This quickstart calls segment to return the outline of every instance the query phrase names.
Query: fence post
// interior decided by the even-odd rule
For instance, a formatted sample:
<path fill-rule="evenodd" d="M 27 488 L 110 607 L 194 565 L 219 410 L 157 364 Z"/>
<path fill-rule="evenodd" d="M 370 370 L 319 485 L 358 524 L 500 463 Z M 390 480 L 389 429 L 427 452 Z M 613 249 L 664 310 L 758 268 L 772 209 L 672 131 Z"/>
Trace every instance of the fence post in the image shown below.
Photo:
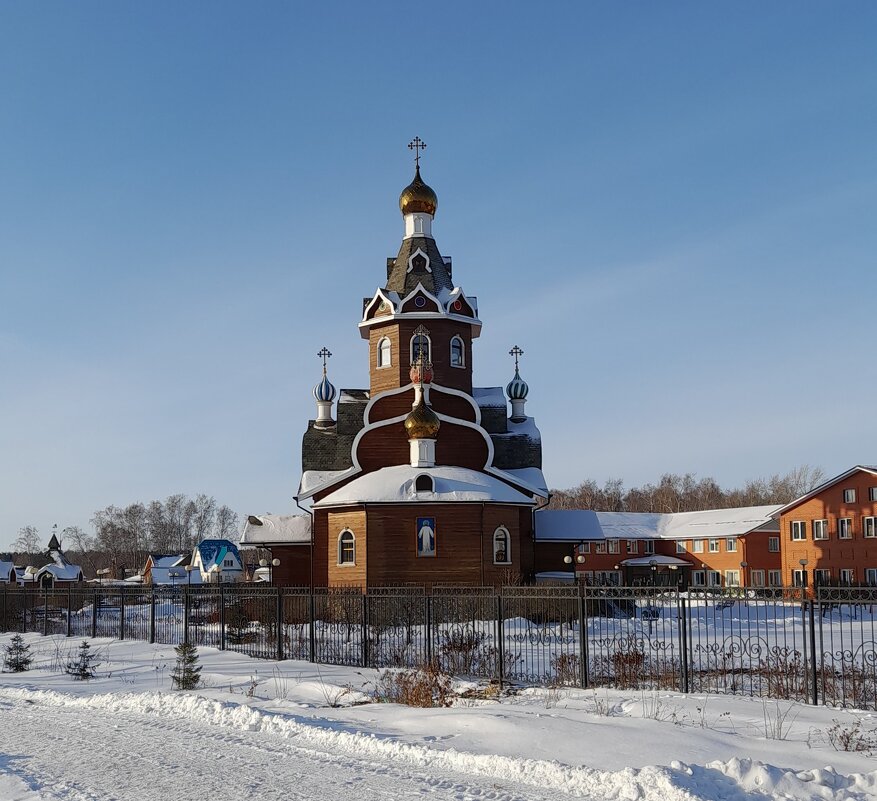
<path fill-rule="evenodd" d="M 280 587 L 273 587 L 276 594 L 276 657 L 278 661 L 282 661 L 284 657 L 283 648 L 283 598 Z"/>
<path fill-rule="evenodd" d="M 220 582 L 218 591 L 219 599 L 219 612 L 220 634 L 220 650 L 226 650 L 226 642 L 227 632 L 225 608 L 224 593 L 223 585 Z"/>
<path fill-rule="evenodd" d="M 43 589 L 43 636 L 48 636 L 48 586 L 44 584 Z"/>
<path fill-rule="evenodd" d="M 183 638 L 183 642 L 186 644 L 190 643 L 188 633 L 189 627 L 190 605 L 190 595 L 188 591 L 188 587 L 184 586 L 182 587 L 184 601 L 183 608 L 184 615 Z"/>
<path fill-rule="evenodd" d="M 579 677 L 582 688 L 587 688 L 589 679 L 588 672 L 587 614 L 587 600 L 584 594 L 584 589 L 580 587 L 579 596 L 579 671 L 580 675 Z"/>
<path fill-rule="evenodd" d="M 156 598 L 155 585 L 151 585 L 150 606 L 149 633 L 149 643 L 154 645 L 155 641 L 156 613 Z"/>
<path fill-rule="evenodd" d="M 433 658 L 432 627 L 432 595 L 425 595 L 425 610 L 426 622 L 425 620 L 426 653 L 427 663 L 431 665 Z"/>
<path fill-rule="evenodd" d="M 95 639 L 97 635 L 97 624 L 98 606 L 100 597 L 98 588 L 94 592 L 92 615 L 91 635 Z"/>
<path fill-rule="evenodd" d="M 686 693 L 690 692 L 688 639 L 688 615 L 687 600 L 683 598 L 677 588 L 677 608 L 680 636 L 682 693 Z"/>
<path fill-rule="evenodd" d="M 316 660 L 316 646 L 315 623 L 315 599 L 314 588 L 311 586 L 309 597 L 309 661 L 313 664 Z"/>
<path fill-rule="evenodd" d="M 4 583 L 3 588 L 2 621 L 2 626 L 0 629 L 5 632 L 9 630 L 7 595 L 7 585 Z"/>
<path fill-rule="evenodd" d="M 72 633 L 72 585 L 68 584 L 67 614 L 66 619 L 66 637 L 71 637 Z"/>
<path fill-rule="evenodd" d="M 120 599 L 119 603 L 120 609 L 119 637 L 120 641 L 125 639 L 125 587 L 119 587 Z"/>
<path fill-rule="evenodd" d="M 501 591 L 496 597 L 496 619 L 497 657 L 498 661 L 497 670 L 500 690 L 502 689 L 504 678 L 504 661 L 505 657 L 504 636 L 504 614 Z"/>
<path fill-rule="evenodd" d="M 369 658 L 368 625 L 368 598 L 367 591 L 364 587 L 361 591 L 361 659 L 363 668 L 368 667 Z"/>
<path fill-rule="evenodd" d="M 817 690 L 818 686 L 818 679 L 816 653 L 815 622 L 815 601 L 807 601 L 809 613 L 809 634 L 810 644 L 811 680 L 811 703 L 816 706 L 818 702 Z"/>

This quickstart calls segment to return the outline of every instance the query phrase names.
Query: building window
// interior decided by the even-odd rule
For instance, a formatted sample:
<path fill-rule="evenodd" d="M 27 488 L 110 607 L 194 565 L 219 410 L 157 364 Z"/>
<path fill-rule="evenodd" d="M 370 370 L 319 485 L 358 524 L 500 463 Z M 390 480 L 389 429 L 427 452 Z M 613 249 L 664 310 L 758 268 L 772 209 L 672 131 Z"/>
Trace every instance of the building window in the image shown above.
<path fill-rule="evenodd" d="M 814 578 L 814 583 L 817 585 L 828 585 L 831 581 L 831 573 L 830 569 L 819 568 L 813 570 Z"/>
<path fill-rule="evenodd" d="M 686 541 L 682 540 L 678 540 L 680 541 L 676 541 L 676 554 L 682 554 L 686 553 Z"/>
<path fill-rule="evenodd" d="M 877 568 L 866 568 L 864 572 L 865 577 L 865 581 L 868 586 L 877 586 Z"/>
<path fill-rule="evenodd" d="M 863 533 L 864 537 L 869 538 L 877 537 L 877 517 L 870 516 L 862 518 L 863 526 Z"/>
<path fill-rule="evenodd" d="M 709 570 L 707 573 L 707 578 L 708 586 L 713 587 L 717 587 L 721 586 L 721 574 L 717 571 L 713 570 Z"/>
<path fill-rule="evenodd" d="M 596 547 L 595 552 L 598 554 L 606 554 L 606 541 L 601 541 L 596 543 Z"/>
<path fill-rule="evenodd" d="M 840 539 L 852 539 L 852 518 L 840 518 L 838 521 L 838 535 Z"/>
<path fill-rule="evenodd" d="M 691 578 L 691 582 L 693 586 L 700 587 L 704 586 L 705 582 L 705 574 L 703 570 L 696 570 L 692 571 Z"/>
<path fill-rule="evenodd" d="M 768 570 L 768 580 L 769 586 L 774 587 L 778 587 L 782 586 L 781 570 Z"/>
<path fill-rule="evenodd" d="M 693 553 L 703 553 L 704 549 L 704 541 L 701 539 L 696 539 L 692 541 L 693 547 Z"/>
<path fill-rule="evenodd" d="M 806 574 L 805 570 L 797 569 L 792 571 L 792 585 L 795 587 L 800 587 L 804 586 Z"/>
<path fill-rule="evenodd" d="M 415 480 L 415 492 L 434 492 L 434 482 L 432 477 L 427 474 L 419 474 Z"/>
<path fill-rule="evenodd" d="M 853 488 L 849 489 L 843 489 L 843 499 L 845 503 L 856 503 L 856 489 Z"/>
<path fill-rule="evenodd" d="M 732 537 L 726 539 L 726 551 L 730 553 L 737 552 L 737 538 Z"/>
<path fill-rule="evenodd" d="M 646 555 L 653 555 L 655 551 L 654 541 L 648 540 L 643 542 L 643 553 Z"/>
<path fill-rule="evenodd" d="M 234 560 L 232 559 L 225 559 L 223 565 L 225 567 L 230 567 L 228 568 L 234 567 Z"/>
<path fill-rule="evenodd" d="M 494 564 L 511 564 L 510 543 L 510 537 L 509 533 L 505 527 L 501 526 L 496 529 L 493 539 L 493 544 Z"/>
<path fill-rule="evenodd" d="M 828 531 L 828 519 L 813 520 L 813 540 L 825 540 L 829 538 Z"/>
<path fill-rule="evenodd" d="M 382 368 L 391 366 L 392 362 L 391 355 L 391 343 L 389 338 L 384 337 L 379 340 L 377 347 L 377 367 Z"/>
<path fill-rule="evenodd" d="M 355 565 L 355 537 L 352 531 L 348 529 L 341 532 L 338 539 L 338 565 Z"/>
<path fill-rule="evenodd" d="M 595 576 L 598 584 L 610 586 L 620 586 L 620 575 L 618 571 L 596 571 Z"/>
<path fill-rule="evenodd" d="M 794 541 L 802 541 L 806 539 L 806 521 L 791 521 L 791 539 Z"/>
<path fill-rule="evenodd" d="M 841 569 L 839 572 L 839 577 L 841 584 L 847 585 L 851 585 L 855 583 L 855 569 Z"/>
<path fill-rule="evenodd" d="M 725 570 L 724 573 L 725 585 L 731 587 L 740 587 L 740 570 Z"/>
<path fill-rule="evenodd" d="M 750 571 L 750 578 L 751 586 L 760 588 L 765 586 L 765 571 L 762 569 L 755 569 Z"/>
<path fill-rule="evenodd" d="M 465 367 L 465 348 L 462 338 L 458 336 L 454 336 L 451 340 L 450 345 L 450 362 L 451 366 L 461 368 Z"/>
<path fill-rule="evenodd" d="M 711 538 L 709 541 L 709 553 L 719 553 L 720 549 L 720 544 L 718 539 Z"/>
<path fill-rule="evenodd" d="M 638 554 L 638 541 L 634 540 L 627 540 L 627 554 Z"/>
<path fill-rule="evenodd" d="M 579 546 L 579 552 L 583 554 L 591 554 L 591 542 L 582 542 Z"/>
<path fill-rule="evenodd" d="M 877 502 L 877 487 L 869 487 L 869 500 L 872 502 Z"/>
<path fill-rule="evenodd" d="M 424 334 L 416 334 L 411 338 L 410 355 L 412 364 L 419 364 L 422 355 L 424 363 L 429 363 L 431 360 L 431 343 L 429 337 Z"/>
<path fill-rule="evenodd" d="M 778 553 L 780 550 L 780 538 L 777 536 L 768 537 L 768 551 L 774 553 Z"/>

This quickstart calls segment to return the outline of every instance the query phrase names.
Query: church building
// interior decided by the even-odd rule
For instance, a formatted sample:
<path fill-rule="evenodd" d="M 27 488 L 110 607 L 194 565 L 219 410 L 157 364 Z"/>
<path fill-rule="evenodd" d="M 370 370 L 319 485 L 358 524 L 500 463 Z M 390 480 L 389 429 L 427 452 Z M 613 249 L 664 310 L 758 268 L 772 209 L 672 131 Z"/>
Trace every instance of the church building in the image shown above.
<path fill-rule="evenodd" d="M 434 190 L 423 181 L 419 168 L 420 150 L 425 146 L 417 137 L 409 146 L 416 152 L 414 180 L 401 192 L 399 202 L 404 228 L 399 254 L 386 260 L 386 278 L 363 302 L 357 330 L 368 347 L 369 387 L 337 390 L 329 378 L 327 360 L 332 353 L 322 348 L 323 374 L 313 390 L 317 415 L 309 423 L 302 442 L 302 475 L 296 502 L 310 503 L 311 537 L 292 538 L 270 543 L 277 583 L 317 586 L 383 586 L 410 583 L 429 586 L 439 583 L 489 585 L 531 579 L 534 569 L 533 511 L 547 501 L 539 431 L 525 410 L 528 388 L 519 371 L 520 347 L 513 347 L 514 374 L 506 388 L 474 386 L 474 342 L 482 332 L 476 297 L 467 294 L 454 274 L 451 258 L 443 256 L 432 231 L 439 201 Z M 241 544 L 260 544 L 265 525 L 248 525 Z"/>

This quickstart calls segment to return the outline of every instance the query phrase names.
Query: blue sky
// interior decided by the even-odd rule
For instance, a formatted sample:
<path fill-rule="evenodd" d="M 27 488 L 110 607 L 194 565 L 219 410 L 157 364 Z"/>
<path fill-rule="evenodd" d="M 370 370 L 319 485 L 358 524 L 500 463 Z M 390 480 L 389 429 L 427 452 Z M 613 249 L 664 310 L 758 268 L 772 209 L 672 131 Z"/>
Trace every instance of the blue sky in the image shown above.
<path fill-rule="evenodd" d="M 428 142 L 422 171 L 441 199 L 434 232 L 466 292 L 478 295 L 484 328 L 474 356 L 478 385 L 504 384 L 511 377 L 509 346 L 523 346 L 522 374 L 532 386 L 528 407 L 543 431 L 545 472 L 552 487 L 620 476 L 629 484 L 655 480 L 666 470 L 711 475 L 728 485 L 809 462 L 832 472 L 876 459 L 873 414 L 877 375 L 873 367 L 877 110 L 877 8 L 871 3 L 599 3 L 538 4 L 0 3 L 0 548 L 24 525 L 87 525 L 94 509 L 183 493 L 208 492 L 243 514 L 294 511 L 301 435 L 314 410 L 310 390 L 320 374 L 315 352 L 325 343 L 333 352 L 331 376 L 338 387 L 367 385 L 367 355 L 356 328 L 361 299 L 383 282 L 385 257 L 396 254 L 403 227 L 395 201 L 413 171 L 406 144 L 416 133 Z"/>

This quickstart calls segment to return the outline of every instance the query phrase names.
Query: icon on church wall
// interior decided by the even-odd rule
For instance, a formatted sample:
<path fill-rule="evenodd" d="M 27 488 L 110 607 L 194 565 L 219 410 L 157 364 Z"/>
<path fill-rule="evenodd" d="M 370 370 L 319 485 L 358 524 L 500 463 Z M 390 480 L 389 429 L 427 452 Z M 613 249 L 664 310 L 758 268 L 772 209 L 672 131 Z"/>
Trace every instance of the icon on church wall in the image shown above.
<path fill-rule="evenodd" d="M 435 519 L 423 517 L 417 519 L 417 523 L 416 527 L 417 531 L 417 557 L 434 557 L 436 553 Z"/>

